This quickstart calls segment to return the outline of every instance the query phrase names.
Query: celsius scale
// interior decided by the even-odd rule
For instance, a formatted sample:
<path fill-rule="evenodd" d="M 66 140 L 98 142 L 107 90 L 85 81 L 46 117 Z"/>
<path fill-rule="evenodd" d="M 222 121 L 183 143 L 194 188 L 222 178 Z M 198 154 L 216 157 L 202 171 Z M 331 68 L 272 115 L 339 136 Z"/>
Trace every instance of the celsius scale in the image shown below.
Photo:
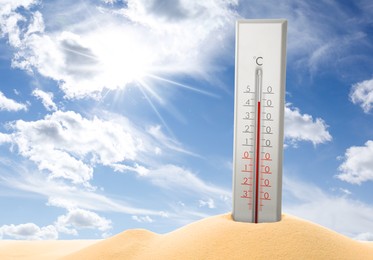
<path fill-rule="evenodd" d="M 235 221 L 256 223 L 281 221 L 282 173 L 284 125 L 284 111 L 286 60 L 286 46 L 287 20 L 238 20 L 236 27 L 236 46 L 234 135 L 233 176 L 233 212 L 232 216 Z"/>

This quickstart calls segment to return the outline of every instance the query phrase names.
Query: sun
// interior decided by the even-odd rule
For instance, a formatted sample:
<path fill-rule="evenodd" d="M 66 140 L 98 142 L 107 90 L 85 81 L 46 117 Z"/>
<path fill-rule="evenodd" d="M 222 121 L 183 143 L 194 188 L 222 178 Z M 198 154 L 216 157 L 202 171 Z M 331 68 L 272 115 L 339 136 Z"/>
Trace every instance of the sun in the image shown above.
<path fill-rule="evenodd" d="M 96 28 L 90 32 L 80 36 L 81 44 L 90 49 L 97 64 L 95 65 L 97 73 L 84 85 L 91 90 L 95 86 L 99 86 L 101 90 L 106 89 L 106 93 L 114 92 L 114 103 L 123 101 L 121 97 L 128 87 L 137 87 L 141 92 L 160 122 L 171 136 L 173 135 L 172 131 L 168 126 L 158 108 L 160 106 L 165 106 L 170 104 L 166 100 L 170 92 L 170 88 L 177 88 L 195 92 L 199 94 L 217 97 L 212 93 L 172 80 L 180 71 L 180 57 L 168 49 L 166 44 L 150 33 L 145 33 L 146 30 L 133 26 L 111 24 Z"/>
<path fill-rule="evenodd" d="M 86 42 L 88 42 L 93 52 L 97 57 L 99 70 L 97 79 L 101 80 L 107 89 L 114 89 L 126 87 L 128 84 L 141 81 L 145 75 L 151 73 L 151 69 L 157 60 L 157 53 L 153 48 L 150 42 L 145 41 L 142 35 L 130 28 L 125 29 L 116 26 L 112 27 L 105 27 L 86 37 Z"/>

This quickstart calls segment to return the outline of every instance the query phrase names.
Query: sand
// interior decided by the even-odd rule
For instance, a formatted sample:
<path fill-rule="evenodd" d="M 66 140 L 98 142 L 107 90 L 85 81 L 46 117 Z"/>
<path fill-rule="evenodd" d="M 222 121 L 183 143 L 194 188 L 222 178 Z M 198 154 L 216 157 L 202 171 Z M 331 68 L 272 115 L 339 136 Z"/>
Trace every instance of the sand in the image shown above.
<path fill-rule="evenodd" d="M 38 256 L 36 251 L 40 250 L 40 255 L 45 256 L 47 250 L 51 259 L 79 260 L 88 259 L 92 260 L 97 259 L 206 259 L 305 259 L 373 259 L 373 243 L 356 241 L 323 227 L 307 221 L 284 214 L 280 222 L 255 224 L 249 223 L 242 223 L 233 221 L 229 213 L 204 219 L 188 225 L 167 234 L 161 235 L 140 229 L 128 230 L 110 238 L 91 244 L 84 248 L 78 247 L 72 248 L 74 241 L 69 244 L 65 244 L 63 249 L 56 246 L 59 241 L 35 242 L 40 244 L 45 243 L 45 248 L 36 247 L 32 250 L 23 242 L 5 245 L 0 241 L 0 259 L 43 259 Z M 34 254 L 27 258 L 10 258 L 26 249 Z M 71 241 L 60 241 L 60 243 L 66 243 Z M 53 250 L 49 247 L 55 246 Z"/>
<path fill-rule="evenodd" d="M 24 241 L 4 240 L 0 240 L 0 260 L 17 259 L 34 259 L 43 260 L 58 259 L 71 253 L 87 247 L 100 241 L 96 240 L 71 240 L 63 241 L 65 240 L 42 241 Z"/>

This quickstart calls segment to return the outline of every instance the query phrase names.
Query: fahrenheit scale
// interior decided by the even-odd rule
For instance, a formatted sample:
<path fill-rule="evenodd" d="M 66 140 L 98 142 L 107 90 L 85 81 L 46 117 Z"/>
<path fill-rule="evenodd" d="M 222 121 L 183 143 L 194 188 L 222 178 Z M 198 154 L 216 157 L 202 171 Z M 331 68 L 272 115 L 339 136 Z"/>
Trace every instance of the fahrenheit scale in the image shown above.
<path fill-rule="evenodd" d="M 284 121 L 285 78 L 286 70 L 286 42 L 287 20 L 238 20 L 236 27 L 236 53 L 235 76 L 235 103 L 233 173 L 233 219 L 237 221 L 258 223 L 263 222 L 275 222 L 281 220 L 282 173 L 283 149 Z"/>

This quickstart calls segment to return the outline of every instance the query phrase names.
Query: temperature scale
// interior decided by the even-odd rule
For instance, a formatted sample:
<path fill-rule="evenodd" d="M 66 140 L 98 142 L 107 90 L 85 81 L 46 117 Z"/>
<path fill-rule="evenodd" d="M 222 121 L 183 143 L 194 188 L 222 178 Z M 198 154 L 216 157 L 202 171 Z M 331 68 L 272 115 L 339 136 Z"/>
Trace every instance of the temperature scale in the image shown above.
<path fill-rule="evenodd" d="M 285 80 L 286 66 L 286 42 L 287 20 L 238 20 L 236 27 L 236 53 L 235 76 L 235 104 L 234 133 L 233 182 L 233 217 L 235 221 L 259 223 L 264 222 L 275 222 L 281 220 L 282 171 L 283 151 L 284 119 Z"/>

